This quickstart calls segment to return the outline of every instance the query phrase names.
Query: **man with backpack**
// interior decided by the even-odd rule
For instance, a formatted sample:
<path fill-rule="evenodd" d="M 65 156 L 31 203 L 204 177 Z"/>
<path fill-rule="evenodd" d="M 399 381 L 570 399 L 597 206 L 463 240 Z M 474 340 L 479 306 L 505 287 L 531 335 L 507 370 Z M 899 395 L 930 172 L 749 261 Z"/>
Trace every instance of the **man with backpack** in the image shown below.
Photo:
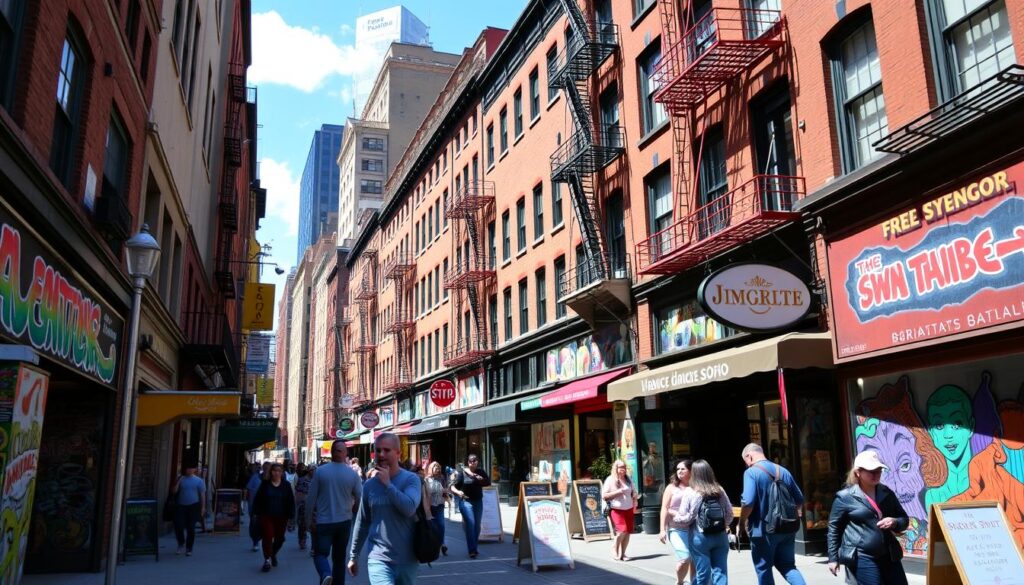
<path fill-rule="evenodd" d="M 795 565 L 795 534 L 802 520 L 802 506 L 805 498 L 790 472 L 785 468 L 766 459 L 762 446 L 752 442 L 742 450 L 742 457 L 748 468 L 744 474 L 741 504 L 740 528 L 750 537 L 751 550 L 759 585 L 774 585 L 773 567 L 779 571 L 790 585 L 805 585 L 805 580 Z"/>

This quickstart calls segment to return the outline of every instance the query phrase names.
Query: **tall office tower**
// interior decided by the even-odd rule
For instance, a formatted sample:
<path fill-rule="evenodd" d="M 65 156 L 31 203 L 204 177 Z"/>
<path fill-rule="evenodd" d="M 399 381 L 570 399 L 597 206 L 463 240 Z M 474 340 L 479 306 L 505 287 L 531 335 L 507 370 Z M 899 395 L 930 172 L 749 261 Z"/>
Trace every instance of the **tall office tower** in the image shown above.
<path fill-rule="evenodd" d="M 306 249 L 315 243 L 321 234 L 324 226 L 331 221 L 331 216 L 337 212 L 339 187 L 339 170 L 336 160 L 343 141 L 344 125 L 323 124 L 320 130 L 315 131 L 300 182 L 300 194 L 299 225 L 296 262 L 300 262 Z"/>
<path fill-rule="evenodd" d="M 374 63 L 365 72 L 354 76 L 353 82 L 354 110 L 351 117 L 358 117 L 372 88 L 380 66 L 392 42 L 416 45 L 430 46 L 428 27 L 416 16 L 403 6 L 399 5 L 359 17 L 356 22 L 356 46 L 373 55 Z"/>

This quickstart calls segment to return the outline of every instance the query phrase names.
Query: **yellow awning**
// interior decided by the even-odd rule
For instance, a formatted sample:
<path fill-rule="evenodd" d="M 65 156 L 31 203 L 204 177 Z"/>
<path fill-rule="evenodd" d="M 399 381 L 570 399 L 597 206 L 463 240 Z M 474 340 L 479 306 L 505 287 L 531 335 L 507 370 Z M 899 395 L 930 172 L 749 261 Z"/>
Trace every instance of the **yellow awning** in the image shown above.
<path fill-rule="evenodd" d="M 197 392 L 175 391 L 154 391 L 139 394 L 137 426 L 156 426 L 182 418 L 218 418 L 228 416 L 237 416 L 240 411 L 241 392 Z"/>
<path fill-rule="evenodd" d="M 697 387 L 757 373 L 774 371 L 778 369 L 834 368 L 831 333 L 790 333 L 695 358 L 659 368 L 638 373 L 608 384 L 608 401 L 626 400 L 671 391 Z"/>

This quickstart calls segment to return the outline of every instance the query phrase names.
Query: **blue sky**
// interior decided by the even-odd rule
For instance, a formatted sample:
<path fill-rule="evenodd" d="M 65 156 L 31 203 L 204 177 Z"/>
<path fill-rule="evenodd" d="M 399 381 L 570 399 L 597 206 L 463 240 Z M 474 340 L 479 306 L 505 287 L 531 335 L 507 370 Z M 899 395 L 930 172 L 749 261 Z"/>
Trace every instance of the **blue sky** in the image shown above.
<path fill-rule="evenodd" d="M 273 246 L 269 260 L 289 271 L 295 263 L 299 181 L 314 131 L 324 123 L 343 123 L 345 118 L 353 115 L 351 74 L 367 62 L 365 52 L 355 47 L 354 27 L 358 16 L 400 4 L 405 6 L 430 27 L 430 38 L 436 50 L 460 54 L 488 26 L 509 29 L 525 6 L 528 0 L 408 0 L 404 2 L 339 0 L 253 0 L 253 63 L 249 70 L 249 83 L 258 87 L 259 119 L 258 152 L 262 185 L 268 189 L 267 215 L 257 235 L 259 242 Z M 263 281 L 276 283 L 279 299 L 286 277 L 277 277 L 269 266 L 264 272 Z"/>

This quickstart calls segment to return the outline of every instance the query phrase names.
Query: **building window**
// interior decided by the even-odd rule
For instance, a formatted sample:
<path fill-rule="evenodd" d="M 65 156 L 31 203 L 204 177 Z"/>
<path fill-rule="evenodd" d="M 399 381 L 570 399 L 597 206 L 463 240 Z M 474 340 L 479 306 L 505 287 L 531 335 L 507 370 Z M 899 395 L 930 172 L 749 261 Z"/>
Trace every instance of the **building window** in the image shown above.
<path fill-rule="evenodd" d="M 370 172 L 383 172 L 384 170 L 383 159 L 372 159 L 362 158 L 362 170 Z"/>
<path fill-rule="evenodd" d="M 488 252 L 489 269 L 494 270 L 496 267 L 497 262 L 496 241 L 496 226 L 494 221 L 489 222 L 487 228 L 488 246 L 489 254 Z"/>
<path fill-rule="evenodd" d="M 634 8 L 634 17 L 644 13 L 645 9 L 646 10 L 656 2 L 656 0 L 633 0 Z"/>
<path fill-rule="evenodd" d="M 434 280 L 433 278 L 434 286 L 434 296 L 435 304 L 440 304 L 441 300 L 440 287 L 440 282 L 441 278 L 440 271 L 440 267 L 435 267 L 434 272 Z"/>
<path fill-rule="evenodd" d="M 660 40 L 652 43 L 638 59 L 638 65 L 640 85 L 642 124 L 643 134 L 648 134 L 663 123 L 667 118 L 666 112 L 663 105 L 654 101 L 654 95 L 658 88 L 653 78 L 654 69 L 661 58 Z"/>
<path fill-rule="evenodd" d="M 872 22 L 866 21 L 841 40 L 832 59 L 832 84 L 839 123 L 840 140 L 844 172 L 850 172 L 864 165 L 879 154 L 871 145 L 887 133 L 887 118 L 882 85 L 879 57 Z"/>
<path fill-rule="evenodd" d="M 552 84 L 551 76 L 557 59 L 557 44 L 549 48 L 546 55 L 546 60 L 548 80 L 548 99 L 549 103 L 555 99 L 558 95 L 558 88 Z"/>
<path fill-rule="evenodd" d="M 503 261 L 509 260 L 511 256 L 510 245 L 510 214 L 507 209 L 502 215 L 503 245 Z"/>
<path fill-rule="evenodd" d="M 494 164 L 494 130 L 493 123 L 487 126 L 486 135 L 487 161 L 488 168 Z"/>
<path fill-rule="evenodd" d="M 552 215 L 553 227 L 557 227 L 563 224 L 564 220 L 563 211 L 561 187 L 561 183 L 553 182 L 551 185 L 552 207 Z"/>
<path fill-rule="evenodd" d="M 499 132 L 500 150 L 503 155 L 508 149 L 509 143 L 508 145 L 507 108 L 502 108 L 499 114 Z"/>
<path fill-rule="evenodd" d="M 664 165 L 651 173 L 645 180 L 648 197 L 648 208 L 649 228 L 652 235 L 668 228 L 672 223 L 672 209 L 673 199 L 670 170 L 668 165 Z"/>
<path fill-rule="evenodd" d="M 511 287 L 506 287 L 503 291 L 503 301 L 505 313 L 504 315 L 505 319 L 504 333 L 506 342 L 512 339 L 513 334 L 512 313 L 512 292 Z"/>
<path fill-rule="evenodd" d="M 727 173 L 725 155 L 725 142 L 722 126 L 718 125 L 706 131 L 703 142 L 703 151 L 700 156 L 698 199 L 699 214 L 698 221 L 698 237 L 705 238 L 726 228 L 731 222 L 731 208 L 729 199 L 722 196 L 727 192 Z"/>
<path fill-rule="evenodd" d="M 522 89 L 520 88 L 516 90 L 513 98 L 514 134 L 516 138 L 522 135 L 524 130 L 523 125 L 522 96 Z"/>
<path fill-rule="evenodd" d="M 930 0 L 926 3 L 934 49 L 937 59 L 940 81 L 940 97 L 944 101 L 974 86 L 1015 62 L 1015 55 L 1005 0 L 990 1 L 982 0 Z"/>
<path fill-rule="evenodd" d="M 444 258 L 443 263 L 443 269 L 442 274 L 447 276 L 449 266 L 449 262 L 448 258 Z M 443 290 L 444 290 L 444 298 L 446 301 L 449 297 L 449 290 L 446 286 Z"/>
<path fill-rule="evenodd" d="M 448 200 L 449 194 L 448 189 L 444 189 L 442 196 L 442 206 L 447 212 L 448 205 Z M 443 214 L 442 224 L 443 228 L 447 228 L 448 222 L 448 218 L 447 213 Z"/>
<path fill-rule="evenodd" d="M 519 311 L 519 334 L 525 334 L 529 331 L 528 308 L 528 283 L 526 278 L 522 278 L 518 283 Z"/>
<path fill-rule="evenodd" d="M 525 211 L 525 198 L 520 198 L 517 202 L 516 206 L 517 218 L 517 251 L 521 251 L 525 249 L 527 243 Z"/>
<path fill-rule="evenodd" d="M 384 151 L 384 139 L 382 138 L 362 137 L 362 149 L 369 151 Z"/>
<path fill-rule="evenodd" d="M 493 337 L 497 335 L 498 321 L 498 306 L 497 295 L 491 295 L 489 299 L 489 319 L 490 333 Z"/>
<path fill-rule="evenodd" d="M 127 203 L 128 192 L 127 186 L 129 171 L 129 160 L 131 145 L 123 123 L 116 111 L 112 113 L 106 137 L 106 142 L 101 196 L 116 198 Z"/>
<path fill-rule="evenodd" d="M 556 302 L 555 305 L 555 316 L 557 320 L 566 316 L 566 307 L 565 303 L 561 301 L 561 284 L 564 279 L 566 270 L 566 265 L 565 256 L 563 255 L 556 258 L 554 262 L 554 281 Z"/>
<path fill-rule="evenodd" d="M 531 120 L 535 120 L 540 114 L 540 101 L 539 78 L 539 71 L 536 66 L 530 73 L 529 78 L 530 106 L 530 116 Z"/>
<path fill-rule="evenodd" d="M 70 190 L 72 170 L 74 166 L 77 137 L 79 131 L 81 107 L 88 64 L 81 62 L 81 52 L 76 41 L 68 35 L 65 39 L 63 46 L 57 84 L 55 116 L 50 157 L 50 167 L 61 182 Z"/>
<path fill-rule="evenodd" d="M 544 220 L 543 199 L 542 184 L 540 183 L 534 187 L 533 192 L 534 229 L 534 236 L 536 240 L 542 237 L 544 232 Z"/>
<path fill-rule="evenodd" d="M 626 256 L 627 258 L 623 196 L 621 190 L 617 190 L 605 201 L 605 228 L 608 241 L 608 246 L 609 263 L 613 278 L 626 278 Z"/>
<path fill-rule="evenodd" d="M 604 91 L 599 95 L 600 115 L 601 124 L 600 129 L 600 137 L 601 143 L 610 147 L 619 148 L 624 146 L 621 141 L 620 122 L 618 92 L 617 84 L 612 84 Z"/>
<path fill-rule="evenodd" d="M 360 192 L 367 194 L 382 194 L 382 181 L 378 180 L 360 179 Z"/>
<path fill-rule="evenodd" d="M 537 301 L 537 326 L 540 327 L 546 323 L 547 314 L 546 303 L 547 298 L 546 283 L 546 275 L 544 267 L 535 271 L 536 303 Z"/>

